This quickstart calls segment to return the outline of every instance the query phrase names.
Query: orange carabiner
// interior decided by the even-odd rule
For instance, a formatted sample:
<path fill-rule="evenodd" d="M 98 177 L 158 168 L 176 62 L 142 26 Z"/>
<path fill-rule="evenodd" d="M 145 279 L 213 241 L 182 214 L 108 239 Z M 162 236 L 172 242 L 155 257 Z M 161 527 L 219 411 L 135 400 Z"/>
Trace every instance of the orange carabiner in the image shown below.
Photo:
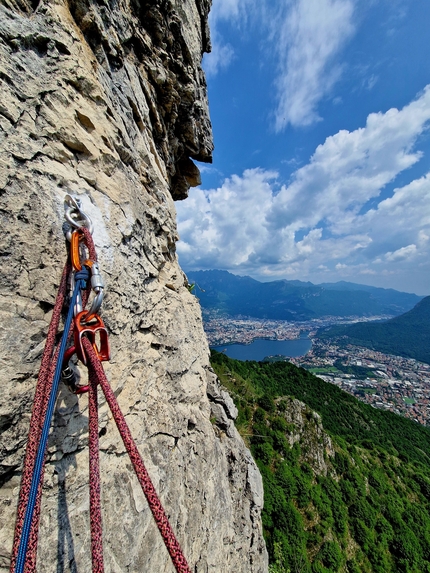
<path fill-rule="evenodd" d="M 91 268 L 94 263 L 94 261 L 87 259 L 82 263 L 80 259 L 80 241 L 84 241 L 86 246 L 85 236 L 80 229 L 76 229 L 71 235 L 70 248 L 70 254 L 72 266 L 75 271 L 82 271 L 82 264 Z"/>
<path fill-rule="evenodd" d="M 75 271 L 82 271 L 82 265 L 80 259 L 80 252 L 79 243 L 84 237 L 83 233 L 78 230 L 73 231 L 71 238 L 70 249 L 70 254 L 72 266 Z"/>

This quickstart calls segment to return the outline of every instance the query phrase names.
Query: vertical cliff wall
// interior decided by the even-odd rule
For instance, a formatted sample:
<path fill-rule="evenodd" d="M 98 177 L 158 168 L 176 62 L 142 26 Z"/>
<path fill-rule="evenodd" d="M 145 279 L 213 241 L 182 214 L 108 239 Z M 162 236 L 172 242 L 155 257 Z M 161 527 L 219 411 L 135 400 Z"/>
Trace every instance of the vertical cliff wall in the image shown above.
<path fill-rule="evenodd" d="M 112 359 L 105 369 L 193 572 L 266 572 L 267 558 L 261 531 L 262 486 L 258 471 L 234 427 L 235 408 L 210 369 L 198 302 L 188 291 L 186 278 L 178 265 L 175 249 L 177 238 L 174 199 L 185 199 L 189 186 L 199 184 L 199 172 L 191 160 L 211 161 L 212 142 L 204 76 L 200 67 L 202 53 L 209 48 L 207 18 L 211 0 L 1 0 L 0 5 L 0 365 L 0 572 L 8 570 L 20 476 L 38 367 L 67 249 L 62 231 L 64 194 L 78 194 L 94 223 L 94 236 L 107 295 L 101 312 L 111 335 Z M 81 572 L 91 570 L 88 509 L 87 396 L 76 397 L 62 386 L 56 407 L 45 475 L 38 572 Z M 102 400 L 100 428 L 103 514 L 106 572 L 171 572 L 173 568 L 105 403 Z"/>

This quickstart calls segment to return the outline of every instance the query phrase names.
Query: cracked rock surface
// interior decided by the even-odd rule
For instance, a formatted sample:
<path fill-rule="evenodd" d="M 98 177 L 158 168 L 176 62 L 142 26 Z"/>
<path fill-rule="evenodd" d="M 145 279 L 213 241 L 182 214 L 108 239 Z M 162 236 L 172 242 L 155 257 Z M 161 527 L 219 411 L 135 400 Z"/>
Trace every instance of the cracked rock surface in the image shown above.
<path fill-rule="evenodd" d="M 94 225 L 94 238 L 107 291 L 101 313 L 109 332 L 113 359 L 104 368 L 193 572 L 267 572 L 267 556 L 261 531 L 262 483 L 257 468 L 234 426 L 235 406 L 210 369 L 208 348 L 202 325 L 200 309 L 177 262 L 175 244 L 178 239 L 174 199 L 185 199 L 190 185 L 199 184 L 198 170 L 191 160 L 211 161 L 212 139 L 207 106 L 205 78 L 200 66 L 202 53 L 210 47 L 207 19 L 210 0 L 41 0 L 0 0 L 0 385 L 0 573 L 8 571 L 20 477 L 36 379 L 52 309 L 66 255 L 63 200 L 66 193 L 78 194 Z M 43 496 L 38 565 L 39 573 L 90 572 L 88 469 L 88 396 L 75 396 L 61 386 L 49 439 Z M 174 570 L 104 400 L 100 397 L 100 433 L 105 572 L 160 573 Z"/>
<path fill-rule="evenodd" d="M 304 403 L 294 398 L 287 396 L 277 400 L 278 404 L 282 403 L 282 415 L 290 426 L 290 430 L 287 434 L 287 439 L 291 447 L 298 442 L 301 447 L 303 461 L 306 461 L 317 475 L 326 475 L 330 471 L 327 463 L 327 459 L 333 458 L 335 453 L 330 436 L 324 430 L 320 414 L 312 410 Z"/>

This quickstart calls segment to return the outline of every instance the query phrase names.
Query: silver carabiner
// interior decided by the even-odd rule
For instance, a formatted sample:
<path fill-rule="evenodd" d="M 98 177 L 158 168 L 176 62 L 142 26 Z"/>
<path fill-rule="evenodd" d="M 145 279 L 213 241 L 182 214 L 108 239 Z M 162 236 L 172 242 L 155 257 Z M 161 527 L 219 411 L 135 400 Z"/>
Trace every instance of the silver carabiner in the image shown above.
<path fill-rule="evenodd" d="M 104 282 L 100 273 L 99 267 L 97 262 L 94 262 L 91 266 L 91 283 L 92 289 L 95 294 L 91 307 L 88 312 L 88 317 L 98 314 L 103 301 L 104 295 Z"/>
<path fill-rule="evenodd" d="M 67 239 L 71 241 L 73 229 L 77 229 L 85 226 L 93 235 L 93 225 L 90 217 L 82 210 L 80 199 L 76 196 L 67 194 L 64 200 L 65 218 L 69 225 L 66 234 Z M 92 316 L 97 315 L 103 302 L 104 294 L 103 290 L 104 285 L 97 262 L 93 262 L 91 266 L 91 285 L 95 295 L 90 308 L 86 315 L 90 320 Z M 75 316 L 82 311 L 82 298 L 79 292 L 74 311 Z M 74 289 L 75 283 L 74 273 L 72 273 L 71 283 L 72 293 Z"/>
<path fill-rule="evenodd" d="M 91 281 L 92 289 L 95 295 L 92 301 L 91 306 L 86 315 L 90 318 L 98 314 L 102 304 L 104 296 L 104 284 L 99 271 L 98 264 L 94 263 L 91 268 L 92 274 Z M 74 309 L 74 316 L 76 317 L 79 313 L 83 311 L 82 296 L 79 290 Z M 74 271 L 71 275 L 70 284 L 70 296 L 72 296 L 74 291 L 76 282 L 75 279 L 75 274 Z"/>
<path fill-rule="evenodd" d="M 103 301 L 104 294 L 102 288 L 99 292 L 97 292 L 95 297 L 92 302 L 92 304 L 89 310 L 85 316 L 89 319 L 93 316 L 98 314 Z"/>
<path fill-rule="evenodd" d="M 93 235 L 93 224 L 91 219 L 81 208 L 81 200 L 76 196 L 67 194 L 64 200 L 65 218 L 71 227 L 66 233 L 66 238 L 70 241 L 71 239 L 72 229 L 76 229 L 82 227 L 86 227 Z"/>

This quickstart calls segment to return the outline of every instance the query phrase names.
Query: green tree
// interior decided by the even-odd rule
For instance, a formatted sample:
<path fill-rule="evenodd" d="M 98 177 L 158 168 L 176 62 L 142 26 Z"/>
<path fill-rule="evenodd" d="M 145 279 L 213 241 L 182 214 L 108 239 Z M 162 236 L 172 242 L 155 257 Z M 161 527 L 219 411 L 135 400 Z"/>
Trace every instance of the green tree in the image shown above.
<path fill-rule="evenodd" d="M 337 572 L 342 564 L 343 558 L 341 550 L 339 546 L 336 542 L 326 541 L 322 545 L 317 557 L 322 563 L 325 567 L 335 572 Z"/>

